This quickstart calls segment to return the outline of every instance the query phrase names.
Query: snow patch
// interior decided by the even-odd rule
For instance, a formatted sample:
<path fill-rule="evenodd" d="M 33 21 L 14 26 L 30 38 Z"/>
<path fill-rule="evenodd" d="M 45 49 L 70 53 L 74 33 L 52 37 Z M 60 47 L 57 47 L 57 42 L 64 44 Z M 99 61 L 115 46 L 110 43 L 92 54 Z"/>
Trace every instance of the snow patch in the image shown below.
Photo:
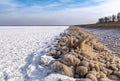
<path fill-rule="evenodd" d="M 58 26 L 48 27 L 50 26 L 42 27 L 19 27 L 21 26 L 17 27 L 16 26 L 12 27 L 0 27 L 0 38 L 1 36 L 0 43 L 0 81 L 40 81 L 48 75 L 49 74 L 46 74 L 50 72 L 47 67 L 40 66 L 39 63 L 41 55 L 44 55 L 46 50 L 45 48 L 49 46 L 54 39 L 55 38 L 62 32 L 67 28 L 69 27 L 65 26 Z M 49 58 L 51 61 L 51 58 L 47 57 L 46 63 L 49 62 Z"/>

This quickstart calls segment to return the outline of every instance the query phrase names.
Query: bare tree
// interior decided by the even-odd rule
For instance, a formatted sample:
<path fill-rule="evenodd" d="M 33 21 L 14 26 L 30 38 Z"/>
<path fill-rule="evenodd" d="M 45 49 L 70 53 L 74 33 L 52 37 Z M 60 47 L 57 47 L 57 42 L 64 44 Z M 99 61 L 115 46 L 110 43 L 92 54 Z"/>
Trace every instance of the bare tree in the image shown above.
<path fill-rule="evenodd" d="M 120 21 L 120 11 L 117 15 L 117 19 L 119 23 Z"/>
<path fill-rule="evenodd" d="M 107 17 L 105 17 L 104 20 L 105 22 L 109 22 L 109 18 Z"/>
<path fill-rule="evenodd" d="M 112 21 L 112 17 L 110 15 L 108 18 L 108 22 L 111 22 Z"/>
<path fill-rule="evenodd" d="M 102 23 L 107 22 L 105 23 L 109 22 L 113 22 L 117 21 L 120 22 L 120 12 L 116 15 L 113 14 L 112 16 L 108 16 L 107 18 L 107 16 L 103 18 L 99 18 L 98 21 L 100 23 Z"/>
<path fill-rule="evenodd" d="M 112 22 L 115 22 L 116 16 L 114 15 L 112 15 Z"/>
<path fill-rule="evenodd" d="M 104 23 L 106 21 L 107 23 L 107 19 L 105 18 L 101 18 L 97 21 L 99 21 L 99 23 Z M 106 19 L 106 20 L 105 21 L 105 19 Z"/>
<path fill-rule="evenodd" d="M 100 23 L 102 23 L 102 19 L 101 18 L 97 21 Z"/>
<path fill-rule="evenodd" d="M 104 21 L 103 18 L 100 18 L 98 22 L 101 23 L 105 22 Z"/>

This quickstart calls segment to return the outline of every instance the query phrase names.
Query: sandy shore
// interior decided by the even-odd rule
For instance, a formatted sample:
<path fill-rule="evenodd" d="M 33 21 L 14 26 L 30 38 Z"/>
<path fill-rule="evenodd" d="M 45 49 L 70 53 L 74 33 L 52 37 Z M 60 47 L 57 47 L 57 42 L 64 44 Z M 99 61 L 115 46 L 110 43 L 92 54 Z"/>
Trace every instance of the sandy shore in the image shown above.
<path fill-rule="evenodd" d="M 120 49 L 119 51 L 120 47 L 120 27 L 109 27 L 111 28 L 107 27 L 103 27 L 99 28 L 97 27 L 93 28 L 87 27 L 82 28 L 84 27 L 80 28 L 82 29 L 89 32 L 93 33 L 99 41 L 103 43 L 107 46 L 108 46 L 109 49 L 115 52 L 115 54 L 119 55 L 120 57 Z"/>

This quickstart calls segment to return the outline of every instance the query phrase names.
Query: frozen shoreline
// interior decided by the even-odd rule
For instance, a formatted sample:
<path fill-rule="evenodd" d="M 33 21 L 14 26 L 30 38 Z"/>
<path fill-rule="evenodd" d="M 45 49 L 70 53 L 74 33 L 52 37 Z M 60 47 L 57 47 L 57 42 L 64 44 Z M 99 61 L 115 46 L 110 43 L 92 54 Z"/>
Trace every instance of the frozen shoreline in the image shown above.
<path fill-rule="evenodd" d="M 120 56 L 120 49 L 119 51 L 120 47 L 120 27 L 109 27 L 111 28 L 107 27 L 108 28 L 104 27 L 98 27 L 94 28 L 86 27 L 81 27 L 81 29 L 83 29 L 85 31 L 91 32 L 91 33 L 95 35 L 95 36 L 99 41 L 103 43 L 114 52 L 119 56 Z"/>
<path fill-rule="evenodd" d="M 0 81 L 42 81 L 40 80 L 45 81 L 51 80 L 56 81 L 60 79 L 61 78 L 66 81 L 68 79 L 70 79 L 74 81 L 74 79 L 68 77 L 63 75 L 57 74 L 50 74 L 49 76 L 45 77 L 49 71 L 47 67 L 45 68 L 39 65 L 40 57 L 40 56 L 45 54 L 46 47 L 51 44 L 51 43 L 54 39 L 55 38 L 66 29 L 68 28 L 67 26 L 57 27 L 59 26 L 49 27 L 49 26 L 44 28 L 42 27 L 35 27 L 21 28 L 9 27 L 3 28 L 5 27 L 0 27 L 0 38 L 1 36 L 0 43 L 0 54 L 1 52 L 0 59 L 1 59 L 0 62 Z M 120 35 L 120 34 L 119 30 L 113 29 L 106 30 L 104 29 L 98 29 L 100 28 L 95 29 L 85 28 L 80 28 L 86 31 L 90 32 L 96 35 L 96 37 L 100 39 L 100 41 L 112 48 L 116 50 L 115 51 L 115 52 L 119 51 L 120 39 L 119 41 Z M 115 44 L 113 43 L 117 42 L 119 43 Z M 115 48 L 113 46 L 115 45 Z"/>

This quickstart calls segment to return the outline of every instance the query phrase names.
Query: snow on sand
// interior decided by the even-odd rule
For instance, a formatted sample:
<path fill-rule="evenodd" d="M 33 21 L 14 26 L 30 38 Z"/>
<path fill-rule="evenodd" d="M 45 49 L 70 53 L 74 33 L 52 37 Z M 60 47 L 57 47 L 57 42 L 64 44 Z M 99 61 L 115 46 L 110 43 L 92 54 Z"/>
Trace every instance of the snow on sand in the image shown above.
<path fill-rule="evenodd" d="M 39 66 L 39 58 L 44 52 L 43 50 L 45 49 L 47 45 L 50 45 L 46 42 L 49 42 L 53 40 L 53 39 L 67 28 L 66 26 L 61 27 L 57 27 L 53 26 L 55 27 L 0 27 L 0 81 L 41 81 L 41 79 L 43 79 L 47 72 L 46 68 L 41 68 L 43 67 Z M 51 79 L 51 81 L 54 80 L 49 77 L 48 76 L 45 80 Z M 55 75 L 53 74 L 49 76 L 53 77 Z"/>
<path fill-rule="evenodd" d="M 92 33 L 97 37 L 95 38 L 99 39 L 99 41 L 103 43 L 108 47 L 111 49 L 109 50 L 111 50 L 120 57 L 120 27 L 103 27 L 99 28 L 101 27 L 92 28 L 88 27 L 89 28 L 80 28 L 83 29 L 85 31 L 87 31 Z"/>

